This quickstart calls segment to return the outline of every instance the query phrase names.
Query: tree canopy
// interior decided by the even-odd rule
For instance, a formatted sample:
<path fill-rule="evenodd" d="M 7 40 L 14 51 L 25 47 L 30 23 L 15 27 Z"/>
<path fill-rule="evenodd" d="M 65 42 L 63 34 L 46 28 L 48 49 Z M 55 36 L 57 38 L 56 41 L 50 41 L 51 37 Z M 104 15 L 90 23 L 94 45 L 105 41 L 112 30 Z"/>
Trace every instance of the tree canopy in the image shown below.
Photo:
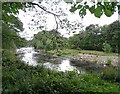
<path fill-rule="evenodd" d="M 85 0 L 85 2 L 81 2 L 77 3 L 72 6 L 71 7 L 70 11 L 73 12 L 77 10 L 79 10 L 79 14 L 82 18 L 83 17 L 86 15 L 87 12 L 85 11 L 88 10 L 93 14 L 96 15 L 94 16 L 100 18 L 102 14 L 104 14 L 108 17 L 109 17 L 114 14 L 114 12 L 118 11 L 116 10 L 120 11 L 119 1 L 118 3 L 117 1 L 111 2 L 102 1 L 100 2 L 101 1 L 97 2 L 91 2 L 93 1 L 89 2 L 93 4 L 92 5 L 91 7 Z M 25 10 L 26 7 L 34 7 L 34 5 L 39 6 L 39 8 L 40 8 L 47 12 L 56 16 L 58 16 L 58 15 L 45 9 L 44 7 L 39 5 L 41 2 L 38 4 L 39 3 L 25 2 L 3 2 L 2 5 L 2 10 L 5 10 L 3 11 L 9 13 L 13 13 L 15 14 L 19 12 L 18 10 L 21 9 Z M 60 2 L 59 0 L 58 2 Z"/>
<path fill-rule="evenodd" d="M 33 46 L 37 49 L 45 49 L 46 51 L 49 50 L 62 49 L 66 47 L 67 43 L 67 39 L 61 36 L 59 32 L 55 33 L 57 32 L 53 30 L 51 31 L 42 31 L 38 33 L 35 35 L 34 34 L 34 39 L 32 41 L 32 46 Z M 55 36 L 57 37 L 54 37 Z"/>
<path fill-rule="evenodd" d="M 104 48 L 102 48 L 108 45 L 110 45 L 112 49 L 110 50 L 113 52 L 120 53 L 119 51 L 120 51 L 119 47 L 120 43 L 119 45 L 120 41 L 119 42 L 120 29 L 120 22 L 118 21 L 114 21 L 114 22 L 108 25 L 101 26 L 95 25 L 92 24 L 87 27 L 86 28 L 86 29 L 78 34 L 74 35 L 74 36 L 69 38 L 69 45 L 72 45 L 69 47 L 76 49 L 78 48 L 86 50 L 96 50 L 103 51 Z M 108 48 L 107 50 L 109 50 Z"/>
<path fill-rule="evenodd" d="M 20 20 L 15 14 L 18 13 L 18 9 L 22 8 L 23 6 L 19 3 L 12 3 L 4 2 L 6 3 L 2 3 L 2 22 L 1 20 L 2 24 L 2 49 L 16 49 L 17 47 L 26 46 L 24 45 L 28 42 L 23 38 L 22 39 L 19 35 L 18 37 L 18 32 L 25 30 L 23 28 L 23 24 Z"/>
<path fill-rule="evenodd" d="M 36 8 L 36 6 L 38 7 L 47 13 L 53 15 L 55 19 L 57 26 L 56 24 L 56 29 L 58 29 L 58 23 L 62 29 L 63 27 L 64 29 L 64 25 L 66 25 L 65 23 L 69 24 L 70 26 L 69 21 L 66 21 L 66 18 L 61 20 L 60 17 L 60 15 L 66 15 L 66 12 L 65 14 L 61 8 L 60 7 L 59 11 L 57 11 L 53 9 L 51 8 L 53 11 L 50 11 L 46 6 L 45 8 L 42 4 L 41 6 L 41 2 L 37 3 L 33 2 L 35 3 L 31 2 L 3 2 L 2 5 L 2 10 L 3 20 L 7 22 L 9 22 L 9 19 L 8 19 L 11 14 L 11 17 L 9 18 L 12 18 L 16 16 L 14 15 L 19 13 L 19 11 L 17 10 L 21 9 L 25 11 L 26 11 L 26 8 L 32 8 L 32 9 Z M 119 12 L 120 8 L 118 4 L 118 2 L 103 2 L 105 1 L 100 2 L 96 2 L 96 3 L 91 1 L 90 3 L 92 4 L 91 6 L 85 1 L 86 2 L 81 2 L 74 4 L 72 5 L 74 6 L 71 6 L 70 12 L 74 12 L 78 10 L 79 12 L 80 17 L 84 17 L 87 13 L 87 9 L 89 11 L 97 17 L 99 18 L 104 14 L 108 17 L 112 16 L 118 9 Z M 54 1 L 52 3 L 57 5 L 58 4 L 61 2 L 59 0 L 57 1 L 52 0 Z M 54 13 L 54 11 L 55 11 L 59 13 Z M 39 27 L 42 28 L 42 27 L 43 26 Z M 34 22 L 36 22 L 35 20 Z M 77 26 L 76 24 L 75 26 Z"/>

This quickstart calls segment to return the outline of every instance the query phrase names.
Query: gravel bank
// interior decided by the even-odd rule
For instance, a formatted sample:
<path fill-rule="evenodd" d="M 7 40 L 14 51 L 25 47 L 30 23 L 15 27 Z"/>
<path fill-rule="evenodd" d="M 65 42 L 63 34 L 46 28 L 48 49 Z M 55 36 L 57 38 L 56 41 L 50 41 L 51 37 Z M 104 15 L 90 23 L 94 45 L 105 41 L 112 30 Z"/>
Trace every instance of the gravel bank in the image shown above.
<path fill-rule="evenodd" d="M 107 64 L 109 60 L 110 62 L 111 60 L 111 64 L 115 66 L 118 66 L 116 65 L 120 64 L 120 57 L 118 56 L 101 56 L 86 54 L 78 54 L 74 56 L 71 57 L 74 59 L 80 60 L 83 61 L 88 61 L 100 64 L 100 63 L 103 64 Z"/>

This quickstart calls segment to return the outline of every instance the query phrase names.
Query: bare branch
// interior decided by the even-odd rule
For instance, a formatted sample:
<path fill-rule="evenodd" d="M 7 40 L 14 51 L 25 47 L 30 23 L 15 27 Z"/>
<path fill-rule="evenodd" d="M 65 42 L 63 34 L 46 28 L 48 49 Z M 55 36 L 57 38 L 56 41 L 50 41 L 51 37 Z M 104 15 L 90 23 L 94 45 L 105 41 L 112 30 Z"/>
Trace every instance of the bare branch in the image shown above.
<path fill-rule="evenodd" d="M 58 15 L 45 9 L 45 8 L 36 3 L 29 2 L 29 4 L 34 5 L 36 5 L 40 8 L 46 12 L 55 16 L 61 16 L 59 15 Z"/>
<path fill-rule="evenodd" d="M 56 32 L 58 29 L 58 24 L 55 14 L 54 16 L 57 27 L 56 25 Z"/>

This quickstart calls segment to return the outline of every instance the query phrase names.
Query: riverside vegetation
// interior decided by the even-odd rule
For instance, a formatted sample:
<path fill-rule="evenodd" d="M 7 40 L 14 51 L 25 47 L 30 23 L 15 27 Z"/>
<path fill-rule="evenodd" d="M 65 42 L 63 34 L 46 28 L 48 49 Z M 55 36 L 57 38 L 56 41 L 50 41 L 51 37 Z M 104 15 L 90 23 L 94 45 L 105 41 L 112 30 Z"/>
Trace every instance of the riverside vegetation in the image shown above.
<path fill-rule="evenodd" d="M 68 56 L 77 55 L 79 52 L 84 53 L 102 55 L 115 55 L 119 56 L 120 47 L 119 49 L 118 44 L 120 41 L 117 36 L 120 35 L 120 25 L 119 21 L 116 21 L 108 25 L 103 26 L 99 27 L 98 25 L 91 25 L 87 27 L 86 27 L 85 31 L 82 31 L 78 34 L 76 34 L 68 39 L 61 36 L 59 32 L 54 32 L 54 30 L 49 31 L 49 32 L 45 30 L 35 35 L 33 40 L 29 41 L 25 40 L 25 39 L 20 37 L 17 32 L 22 31 L 23 31 L 23 25 L 21 21 L 13 14 L 16 14 L 21 7 L 23 7 L 22 3 L 7 3 L 7 2 L 2 4 L 2 21 L 0 20 L 2 23 L 2 33 L 0 33 L 2 37 L 2 47 L 0 50 L 2 54 L 2 94 L 62 94 L 67 93 L 65 94 L 76 93 L 82 93 L 86 92 L 90 93 L 95 92 L 95 93 L 100 92 L 109 93 L 107 92 L 114 93 L 119 93 L 120 91 L 120 80 L 119 66 L 112 66 L 111 64 L 111 60 L 108 60 L 109 64 L 105 69 L 97 74 L 93 74 L 89 72 L 83 74 L 79 74 L 75 71 L 57 72 L 58 71 L 48 69 L 41 66 L 29 66 L 21 61 L 21 58 L 17 56 L 16 51 L 16 49 L 21 47 L 28 46 L 32 46 L 38 50 L 45 50 L 45 52 L 51 56 L 51 54 L 55 54 L 58 56 L 62 55 L 63 56 Z"/>
<path fill-rule="evenodd" d="M 14 54 L 10 53 L 9 54 L 4 52 L 3 55 L 3 77 L 2 75 L 3 83 L 2 81 L 3 90 L 2 94 L 15 94 L 13 93 L 22 94 L 26 94 L 42 93 L 46 94 L 53 93 L 51 94 L 58 93 L 56 94 L 67 93 L 71 93 L 90 92 L 118 92 L 120 91 L 119 82 L 118 74 L 117 70 L 112 69 L 109 68 L 103 71 L 102 74 L 98 75 L 90 74 L 91 73 L 79 74 L 75 71 L 71 72 L 59 72 L 52 70 L 47 69 L 43 67 L 37 66 L 36 67 L 25 65 L 27 64 L 21 63 L 21 62 Z"/>

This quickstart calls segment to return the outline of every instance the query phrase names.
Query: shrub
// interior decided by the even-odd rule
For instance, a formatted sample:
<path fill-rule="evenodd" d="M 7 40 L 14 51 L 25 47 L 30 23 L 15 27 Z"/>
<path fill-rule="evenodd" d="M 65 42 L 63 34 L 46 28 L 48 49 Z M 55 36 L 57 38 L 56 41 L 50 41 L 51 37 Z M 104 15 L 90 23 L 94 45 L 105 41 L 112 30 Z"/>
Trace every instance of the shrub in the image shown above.
<path fill-rule="evenodd" d="M 107 67 L 102 71 L 102 72 L 100 76 L 102 76 L 100 77 L 106 80 L 108 80 L 114 82 L 120 82 L 119 78 L 120 80 L 120 74 L 118 70 L 119 69 L 116 69 L 111 66 Z"/>
<path fill-rule="evenodd" d="M 109 57 L 107 60 L 107 65 L 111 65 L 112 63 L 112 61 Z"/>
<path fill-rule="evenodd" d="M 103 44 L 103 51 L 107 53 L 108 53 L 112 52 L 112 48 L 111 45 L 106 42 L 104 43 Z"/>

